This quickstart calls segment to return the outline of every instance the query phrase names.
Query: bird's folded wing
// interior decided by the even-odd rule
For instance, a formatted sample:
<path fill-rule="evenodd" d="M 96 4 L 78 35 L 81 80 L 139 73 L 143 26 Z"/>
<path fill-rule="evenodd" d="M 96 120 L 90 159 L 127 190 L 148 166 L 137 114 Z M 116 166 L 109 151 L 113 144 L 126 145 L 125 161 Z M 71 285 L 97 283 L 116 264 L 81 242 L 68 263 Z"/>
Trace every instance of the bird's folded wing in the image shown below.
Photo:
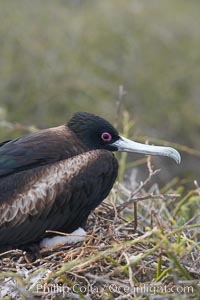
<path fill-rule="evenodd" d="M 93 150 L 53 164 L 19 172 L 19 173 L 8 176 L 0 180 L 0 245 L 8 243 L 18 244 L 38 240 L 40 236 L 48 229 L 57 230 L 64 228 L 69 231 L 78 228 L 91 211 L 106 197 L 112 187 L 117 175 L 117 163 L 112 153 L 105 150 Z"/>
<path fill-rule="evenodd" d="M 70 157 L 70 149 L 72 152 L 73 148 L 70 141 L 70 133 L 64 125 L 58 127 L 41 130 L 37 132 L 31 133 L 16 139 L 0 143 L 0 178 L 14 173 L 44 165 L 58 161 L 62 159 Z"/>

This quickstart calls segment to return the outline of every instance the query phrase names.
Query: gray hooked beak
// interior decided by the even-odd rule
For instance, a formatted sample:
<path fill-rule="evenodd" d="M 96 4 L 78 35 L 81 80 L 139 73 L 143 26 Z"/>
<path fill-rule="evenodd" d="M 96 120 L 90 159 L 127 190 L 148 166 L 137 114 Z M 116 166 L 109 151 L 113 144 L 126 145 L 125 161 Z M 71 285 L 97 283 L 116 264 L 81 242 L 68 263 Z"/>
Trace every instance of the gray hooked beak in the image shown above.
<path fill-rule="evenodd" d="M 152 155 L 165 156 L 170 157 L 175 160 L 177 164 L 180 164 L 181 160 L 181 157 L 178 151 L 173 148 L 169 147 L 159 146 L 155 146 L 151 145 L 143 144 L 136 142 L 130 140 L 123 137 L 120 137 L 118 140 L 113 143 L 112 142 L 112 146 L 116 146 L 117 147 L 119 152 L 133 152 L 140 153 L 148 155 Z"/>

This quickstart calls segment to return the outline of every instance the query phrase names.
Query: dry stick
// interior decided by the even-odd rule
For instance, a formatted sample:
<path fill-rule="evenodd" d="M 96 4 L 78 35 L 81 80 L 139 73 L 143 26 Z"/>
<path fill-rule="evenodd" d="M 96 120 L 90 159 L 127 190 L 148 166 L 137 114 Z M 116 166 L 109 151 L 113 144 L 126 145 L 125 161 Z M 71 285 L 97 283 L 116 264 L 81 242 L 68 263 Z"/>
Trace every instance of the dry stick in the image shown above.
<path fill-rule="evenodd" d="M 138 224 L 137 219 L 138 221 L 137 212 L 137 203 L 135 200 L 134 205 L 134 229 L 133 227 L 134 233 L 136 233 Z"/>
<path fill-rule="evenodd" d="M 14 249 L 10 250 L 0 253 L 0 257 L 8 254 L 21 254 L 22 256 L 23 252 L 23 251 L 19 249 Z"/>
<path fill-rule="evenodd" d="M 134 232 L 138 231 L 137 230 L 138 223 L 137 220 L 137 202 L 143 200 L 145 200 L 151 198 L 164 198 L 167 194 L 165 196 L 163 195 L 155 195 L 149 194 L 145 196 L 138 197 L 134 197 L 141 189 L 145 187 L 145 185 L 151 181 L 151 178 L 161 170 L 159 169 L 153 170 L 151 162 L 151 156 L 148 156 L 147 159 L 147 166 L 149 173 L 148 177 L 147 178 L 144 182 L 140 183 L 139 187 L 133 192 L 132 192 L 127 201 L 117 207 L 117 209 L 118 213 L 128 206 L 129 204 L 133 203 L 134 207 Z M 178 197 L 181 195 L 172 195 Z"/>
<path fill-rule="evenodd" d="M 153 170 L 152 163 L 152 159 L 150 155 L 148 156 L 147 157 L 147 166 L 149 173 L 149 174 L 152 178 Z M 148 141 L 145 143 L 148 144 Z"/>
<path fill-rule="evenodd" d="M 129 274 L 129 278 L 130 286 L 133 287 L 134 285 L 133 281 L 132 277 L 133 279 L 133 274 L 131 266 L 131 263 L 127 254 L 124 250 L 122 253 L 124 256 L 126 260 L 128 265 L 129 265 L 128 270 Z"/>
<path fill-rule="evenodd" d="M 134 198 L 135 195 L 138 194 L 139 191 L 150 181 L 152 177 L 160 171 L 160 170 L 157 169 L 157 170 L 151 172 L 146 180 L 142 183 L 139 186 L 134 192 L 132 192 L 127 201 L 117 207 L 118 212 L 121 211 L 130 204 L 133 203 L 134 203 L 140 200 L 144 200 L 150 198 L 157 198 L 161 196 L 159 195 L 148 195 L 150 194 L 143 196 Z"/>
<path fill-rule="evenodd" d="M 133 192 L 132 192 L 127 201 L 117 207 L 113 207 L 113 209 L 110 213 L 112 214 L 114 209 L 115 217 L 116 215 L 116 209 L 118 213 L 121 211 L 131 203 L 135 204 L 134 205 L 134 233 L 135 231 L 136 233 L 138 224 L 137 219 L 137 202 L 140 200 L 144 200 L 150 198 L 149 195 L 147 196 L 140 197 L 134 198 L 134 196 L 139 193 L 138 192 L 150 181 L 152 177 L 160 171 L 159 169 L 156 169 L 154 172 L 151 165 L 151 158 L 152 157 L 148 156 L 147 161 L 147 166 L 149 171 L 149 175 L 147 178 L 144 182 L 140 183 L 139 187 Z M 160 194 L 158 197 L 156 194 L 156 198 L 160 197 Z M 151 197 L 152 199 L 152 194 Z"/>
<path fill-rule="evenodd" d="M 154 174 L 155 174 L 152 168 L 151 161 L 151 156 L 148 156 L 147 159 L 147 167 L 149 171 L 149 175 L 146 181 L 147 182 L 142 185 L 145 186 L 143 185 L 147 184 L 148 180 L 149 182 Z M 134 201 L 134 232 L 138 231 L 137 230 L 138 223 L 137 220 L 138 220 L 137 213 L 137 201 Z M 142 188 L 141 186 L 140 189 Z"/>
<path fill-rule="evenodd" d="M 118 129 L 119 123 L 119 119 L 121 111 L 124 98 L 124 97 L 126 94 L 126 90 L 125 90 L 123 85 L 120 85 L 118 89 L 118 99 L 116 103 L 116 109 L 114 121 L 114 125 L 116 129 Z"/>

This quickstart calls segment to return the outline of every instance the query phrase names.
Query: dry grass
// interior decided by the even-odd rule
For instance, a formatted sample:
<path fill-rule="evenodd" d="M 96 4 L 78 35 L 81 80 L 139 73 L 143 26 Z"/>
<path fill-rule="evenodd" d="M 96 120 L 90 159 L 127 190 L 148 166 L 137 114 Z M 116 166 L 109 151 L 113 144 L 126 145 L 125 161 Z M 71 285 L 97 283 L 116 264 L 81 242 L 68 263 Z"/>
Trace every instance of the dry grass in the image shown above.
<path fill-rule="evenodd" d="M 174 180 L 160 191 L 155 184 L 147 191 L 146 186 L 157 171 L 152 170 L 150 159 L 148 159 L 147 164 L 149 171 L 149 177 L 133 192 L 124 185 L 117 183 L 109 198 L 92 213 L 87 223 L 87 238 L 85 242 L 48 249 L 41 249 L 40 258 L 33 262 L 29 262 L 27 254 L 18 249 L 1 254 L 1 271 L 0 275 L 1 297 L 7 299 L 123 299 L 198 299 L 199 295 L 200 263 L 199 246 L 200 208 L 199 204 L 200 196 L 200 190 L 196 181 L 193 190 L 179 194 L 180 188 L 183 184 Z M 196 211 L 195 215 L 191 217 L 191 211 Z"/>

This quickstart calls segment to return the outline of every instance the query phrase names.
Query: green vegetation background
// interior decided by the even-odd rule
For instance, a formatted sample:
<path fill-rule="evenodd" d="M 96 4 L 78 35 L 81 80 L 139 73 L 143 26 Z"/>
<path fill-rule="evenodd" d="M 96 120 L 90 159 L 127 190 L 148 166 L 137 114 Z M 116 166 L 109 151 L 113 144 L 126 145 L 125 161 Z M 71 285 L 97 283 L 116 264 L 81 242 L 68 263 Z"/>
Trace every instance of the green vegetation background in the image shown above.
<path fill-rule="evenodd" d="M 16 1 L 8 0 L 0 0 L 0 119 L 35 126 L 41 128 L 65 123 L 74 111 L 89 111 L 101 115 L 113 122 L 114 117 L 114 111 L 119 85 L 123 84 L 127 92 L 125 106 L 136 123 L 134 135 L 145 135 L 168 140 L 199 149 L 200 145 L 199 133 L 200 129 L 200 83 L 200 21 L 199 17 L 200 1 L 196 0 L 170 0 L 166 1 L 154 0 L 109 0 L 94 1 L 78 0 L 47 0 L 20 0 Z M 1 126 L 0 131 L 0 140 L 7 139 L 16 134 Z"/>
<path fill-rule="evenodd" d="M 125 177 L 134 191 L 131 197 L 125 196 L 116 189 L 109 195 L 115 217 L 108 212 L 108 208 L 100 207 L 100 220 L 94 214 L 95 222 L 99 228 L 95 233 L 102 238 L 103 244 L 95 237 L 83 255 L 82 248 L 76 247 L 82 252 L 67 252 L 63 257 L 59 251 L 58 260 L 51 255 L 38 266 L 31 264 L 32 270 L 24 276 L 20 269 L 31 266 L 23 254 L 14 255 L 10 260 L 2 260 L 0 279 L 7 277 L 16 278 L 19 286 L 16 290 L 25 295 L 23 286 L 28 286 L 28 291 L 33 290 L 33 271 L 38 281 L 38 273 L 53 266 L 53 272 L 45 278 L 56 284 L 62 279 L 69 283 L 68 276 L 71 270 L 76 279 L 86 278 L 87 283 L 92 279 L 86 276 L 91 272 L 102 277 L 102 268 L 113 281 L 123 277 L 124 282 L 154 284 L 158 282 L 171 286 L 171 284 L 196 285 L 199 278 L 199 258 L 200 190 L 199 186 L 200 164 L 200 29 L 200 0 L 195 0 L 56 0 L 0 0 L 0 141 L 8 140 L 35 128 L 25 126 L 41 128 L 59 125 L 65 123 L 75 111 L 89 111 L 103 116 L 114 123 L 119 84 L 123 85 L 127 92 L 124 102 L 124 109 L 130 113 L 124 113 L 120 120 L 121 130 L 131 138 L 142 141 L 147 140 L 144 136 L 153 137 L 149 141 L 155 143 L 159 140 L 167 140 L 182 153 L 182 164 L 179 166 L 167 159 L 161 159 L 165 169 L 153 177 L 156 183 L 164 176 L 162 189 L 158 189 L 157 185 L 148 184 L 151 178 L 143 173 L 140 181 L 140 188 L 134 189 L 132 175 Z M 117 201 L 126 200 L 138 195 L 139 190 L 138 209 L 134 201 L 134 220 L 130 219 L 126 230 L 126 218 L 120 216 L 122 210 L 116 210 Z M 129 162 L 125 153 L 121 156 L 119 176 L 120 182 L 127 166 L 143 164 L 139 169 L 146 169 L 146 159 L 135 160 L 133 155 Z M 136 219 L 145 233 L 143 237 L 132 238 L 130 228 L 136 225 Z M 123 230 L 130 240 L 126 245 L 122 237 L 115 235 Z M 199 299 L 199 287 L 195 287 L 194 293 L 188 296 L 192 299 Z M 81 262 L 90 262 L 90 269 L 85 268 L 85 273 L 80 267 Z M 145 232 L 151 227 L 157 227 L 156 231 L 147 237 Z M 186 299 L 188 295 L 175 295 L 176 299 Z M 7 278 L 3 282 L 6 287 L 11 285 Z M 133 218 L 133 210 L 129 210 L 128 217 Z M 118 230 L 112 232 L 112 225 Z M 166 295 L 162 294 L 162 299 L 166 299 Z M 16 123 L 24 125 L 11 126 Z M 106 251 L 101 248 L 104 243 Z M 159 194 L 160 198 L 152 197 Z M 122 239 L 117 242 L 116 237 Z"/>

